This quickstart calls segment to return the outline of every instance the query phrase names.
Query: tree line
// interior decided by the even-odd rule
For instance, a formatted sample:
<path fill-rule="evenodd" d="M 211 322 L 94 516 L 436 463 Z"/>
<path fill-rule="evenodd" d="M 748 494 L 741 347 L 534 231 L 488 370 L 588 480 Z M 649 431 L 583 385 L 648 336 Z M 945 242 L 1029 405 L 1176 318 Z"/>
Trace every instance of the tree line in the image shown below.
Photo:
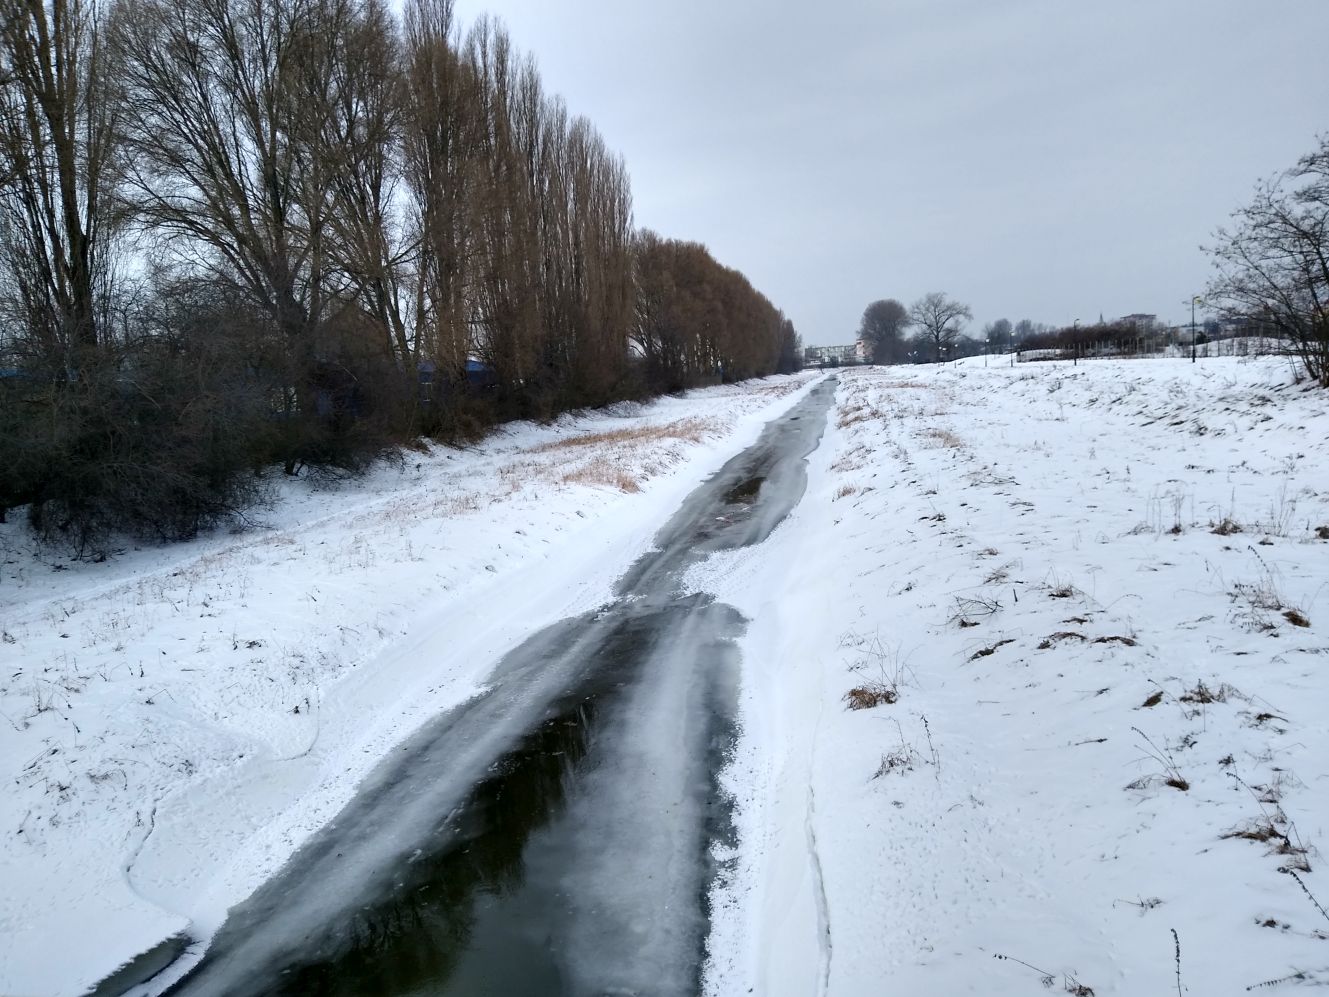
<path fill-rule="evenodd" d="M 503 27 L 487 16 L 463 31 L 450 0 L 408 0 L 398 11 L 379 0 L 14 0 L 0 15 L 0 485 L 0 511 L 27 504 L 34 528 L 84 549 L 121 530 L 167 539 L 188 535 L 261 499 L 264 467 L 348 473 L 419 433 L 455 441 L 505 418 L 549 418 L 560 411 L 797 368 L 799 352 L 794 326 L 740 274 L 717 263 L 702 246 L 634 229 L 628 171 L 592 125 L 544 89 L 533 57 L 518 52 Z"/>

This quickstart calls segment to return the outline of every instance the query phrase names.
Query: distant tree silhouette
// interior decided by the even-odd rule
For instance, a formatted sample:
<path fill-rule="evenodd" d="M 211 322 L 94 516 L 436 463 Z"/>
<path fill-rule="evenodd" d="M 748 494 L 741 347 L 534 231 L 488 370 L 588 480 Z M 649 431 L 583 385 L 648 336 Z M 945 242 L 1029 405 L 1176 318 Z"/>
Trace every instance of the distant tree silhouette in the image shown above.
<path fill-rule="evenodd" d="M 905 332 L 913 321 L 904 305 L 894 299 L 882 299 L 870 303 L 863 313 L 858 333 L 858 338 L 867 344 L 872 362 L 880 364 L 901 363 L 907 354 Z"/>

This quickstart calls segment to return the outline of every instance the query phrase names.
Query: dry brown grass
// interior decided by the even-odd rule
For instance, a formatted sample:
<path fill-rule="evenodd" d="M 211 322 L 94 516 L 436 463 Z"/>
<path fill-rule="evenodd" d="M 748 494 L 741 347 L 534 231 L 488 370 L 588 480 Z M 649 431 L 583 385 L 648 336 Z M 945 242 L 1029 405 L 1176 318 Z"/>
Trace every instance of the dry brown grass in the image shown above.
<path fill-rule="evenodd" d="M 1085 635 L 1076 632 L 1066 631 L 1061 631 L 1051 634 L 1038 644 L 1038 649 L 1043 650 L 1050 649 L 1056 644 L 1066 640 L 1077 640 L 1081 642 L 1089 640 Z"/>
<path fill-rule="evenodd" d="M 837 500 L 851 496 L 858 493 L 859 489 L 855 485 L 846 484 L 837 489 L 834 495 L 834 499 Z"/>
<path fill-rule="evenodd" d="M 613 487 L 627 494 L 641 491 L 638 480 L 606 457 L 597 457 L 581 466 L 564 474 L 560 480 L 565 484 L 582 484 Z"/>
<path fill-rule="evenodd" d="M 861 469 L 866 464 L 866 458 L 870 455 L 870 451 L 867 447 L 859 445 L 848 451 L 831 465 L 832 470 L 843 473 Z"/>
<path fill-rule="evenodd" d="M 1269 845 L 1269 850 L 1267 854 L 1285 856 L 1289 860 L 1284 864 L 1288 868 L 1309 872 L 1308 849 L 1298 841 L 1294 842 L 1288 833 L 1293 829 L 1283 830 L 1277 825 L 1285 823 L 1280 811 L 1271 816 L 1267 816 L 1244 823 L 1220 835 L 1221 840 L 1238 839 L 1252 841 Z"/>
<path fill-rule="evenodd" d="M 631 443 L 646 443 L 667 440 L 681 440 L 692 443 L 699 443 L 715 429 L 711 421 L 697 418 L 688 418 L 661 425 L 647 425 L 568 437 L 547 442 L 530 448 L 530 452 L 538 453 L 592 446 Z"/>
<path fill-rule="evenodd" d="M 874 419 L 885 421 L 886 417 L 882 411 L 874 406 L 869 406 L 863 403 L 853 403 L 838 410 L 837 428 L 844 429 L 859 423 Z"/>
<path fill-rule="evenodd" d="M 972 654 L 968 660 L 972 662 L 981 658 L 992 655 L 1003 646 L 1014 643 L 1014 639 L 1004 639 L 996 642 L 989 646 L 981 648 Z"/>
<path fill-rule="evenodd" d="M 1200 679 L 1194 688 L 1187 690 L 1179 697 L 1179 701 L 1184 703 L 1204 705 L 1215 703 L 1226 703 L 1230 697 L 1243 698 L 1238 690 L 1226 683 L 1220 683 L 1216 689 L 1211 689 Z"/>
<path fill-rule="evenodd" d="M 923 430 L 922 435 L 934 441 L 938 447 L 950 449 L 963 449 L 966 445 L 963 440 L 950 430 L 944 428 L 934 427 Z"/>
<path fill-rule="evenodd" d="M 859 710 L 873 708 L 877 706 L 894 704 L 898 699 L 898 693 L 896 689 L 883 683 L 872 682 L 849 690 L 844 697 L 848 710 Z"/>
<path fill-rule="evenodd" d="M 1132 637 L 1117 635 L 1095 637 L 1092 643 L 1101 644 L 1118 643 L 1128 647 L 1134 647 L 1138 645 L 1138 641 Z"/>

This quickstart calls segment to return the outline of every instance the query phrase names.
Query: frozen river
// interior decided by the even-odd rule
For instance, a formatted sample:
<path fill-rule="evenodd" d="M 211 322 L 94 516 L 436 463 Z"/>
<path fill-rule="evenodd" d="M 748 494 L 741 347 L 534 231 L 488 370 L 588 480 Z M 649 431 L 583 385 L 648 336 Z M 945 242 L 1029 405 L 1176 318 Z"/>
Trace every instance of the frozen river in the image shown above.
<path fill-rule="evenodd" d="M 497 664 L 486 692 L 435 720 L 383 763 L 344 811 L 249 900 L 234 909 L 199 965 L 169 992 L 181 994 L 374 994 L 409 995 L 692 994 L 699 989 L 708 930 L 707 893 L 717 869 L 715 856 L 732 837 L 729 809 L 717 779 L 733 743 L 739 658 L 735 641 L 746 623 L 738 611 L 684 585 L 685 572 L 713 552 L 761 543 L 800 500 L 806 485 L 806 457 L 819 443 L 835 389 L 834 379 L 822 383 L 689 497 L 617 586 L 617 599 L 591 613 L 564 620 L 532 636 Z"/>

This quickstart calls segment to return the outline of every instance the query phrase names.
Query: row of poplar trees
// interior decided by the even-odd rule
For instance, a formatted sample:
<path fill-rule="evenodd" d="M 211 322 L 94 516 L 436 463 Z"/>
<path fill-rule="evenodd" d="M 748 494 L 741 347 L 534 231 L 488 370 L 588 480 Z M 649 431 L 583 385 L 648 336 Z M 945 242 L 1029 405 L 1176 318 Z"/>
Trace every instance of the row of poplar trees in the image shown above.
<path fill-rule="evenodd" d="M 799 350 L 793 327 L 742 275 L 719 265 L 703 247 L 634 230 L 629 174 L 592 125 L 544 90 L 534 60 L 517 52 L 503 28 L 486 17 L 462 32 L 449 0 L 407 0 L 399 12 L 377 0 L 7 0 L 0 5 L 0 509 L 26 505 L 35 528 L 86 550 L 123 531 L 168 538 L 186 536 L 261 499 L 264 467 L 353 470 L 391 446 L 422 433 L 449 440 L 481 431 L 489 423 L 797 368 Z"/>

